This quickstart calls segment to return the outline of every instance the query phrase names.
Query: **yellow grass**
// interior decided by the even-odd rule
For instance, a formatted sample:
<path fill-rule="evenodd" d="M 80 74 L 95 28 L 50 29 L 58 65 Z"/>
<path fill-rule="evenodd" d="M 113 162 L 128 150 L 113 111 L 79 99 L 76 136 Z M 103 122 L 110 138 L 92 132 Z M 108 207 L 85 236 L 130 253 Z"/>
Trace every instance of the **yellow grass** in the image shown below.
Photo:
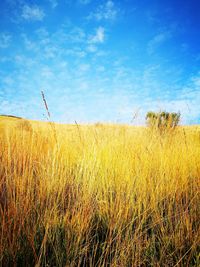
<path fill-rule="evenodd" d="M 200 211 L 199 207 L 200 199 L 199 195 L 200 177 L 200 127 L 180 127 L 173 131 L 161 134 L 143 127 L 139 127 L 108 125 L 85 126 L 75 125 L 57 125 L 53 126 L 48 123 L 31 122 L 12 118 L 0 117 L 0 266 L 118 266 L 122 267 L 135 266 L 199 266 L 199 244 L 200 238 L 199 231 Z"/>

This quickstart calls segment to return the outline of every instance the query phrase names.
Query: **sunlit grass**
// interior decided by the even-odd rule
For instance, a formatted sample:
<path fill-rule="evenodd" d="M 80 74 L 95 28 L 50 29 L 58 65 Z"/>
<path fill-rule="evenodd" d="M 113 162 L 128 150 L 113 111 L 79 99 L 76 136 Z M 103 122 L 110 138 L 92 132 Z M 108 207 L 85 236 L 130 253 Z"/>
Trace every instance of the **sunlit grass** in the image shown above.
<path fill-rule="evenodd" d="M 104 125 L 99 124 L 95 126 L 65 125 L 55 125 L 55 132 L 48 123 L 29 122 L 18 119 L 0 118 L 0 261 L 2 266 L 145 266 L 199 266 L 199 230 L 200 211 L 199 207 L 200 163 L 200 127 L 180 127 L 173 131 L 161 134 L 143 127 Z"/>

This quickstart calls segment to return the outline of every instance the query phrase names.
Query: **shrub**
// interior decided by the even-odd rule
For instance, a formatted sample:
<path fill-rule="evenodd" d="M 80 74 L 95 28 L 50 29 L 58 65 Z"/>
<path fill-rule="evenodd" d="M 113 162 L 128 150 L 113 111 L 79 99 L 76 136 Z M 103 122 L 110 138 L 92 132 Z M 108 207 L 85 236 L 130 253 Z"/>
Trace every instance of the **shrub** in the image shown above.
<path fill-rule="evenodd" d="M 151 111 L 147 113 L 146 118 L 147 125 L 154 128 L 165 129 L 169 129 L 174 128 L 179 124 L 180 120 L 180 113 L 171 113 L 163 111 L 156 113 Z"/>

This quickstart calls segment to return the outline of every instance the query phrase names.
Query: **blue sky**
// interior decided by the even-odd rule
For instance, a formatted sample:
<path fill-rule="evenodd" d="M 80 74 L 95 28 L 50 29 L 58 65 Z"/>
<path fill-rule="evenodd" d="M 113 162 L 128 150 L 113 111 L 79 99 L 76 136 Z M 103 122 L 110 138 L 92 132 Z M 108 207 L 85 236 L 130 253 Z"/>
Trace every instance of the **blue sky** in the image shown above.
<path fill-rule="evenodd" d="M 45 119 L 45 110 L 40 91 L 44 91 L 53 121 L 62 122 L 105 122 L 130 123 L 133 119 L 133 124 L 143 124 L 146 111 L 151 110 L 156 111 L 163 110 L 181 112 L 183 124 L 200 124 L 200 0 L 194 0 L 139 0 L 107 0 L 103 1 L 87 0 L 45 0 L 41 1 L 13 0 L 1 0 L 0 6 L 0 114 L 12 114 L 32 119 Z"/>

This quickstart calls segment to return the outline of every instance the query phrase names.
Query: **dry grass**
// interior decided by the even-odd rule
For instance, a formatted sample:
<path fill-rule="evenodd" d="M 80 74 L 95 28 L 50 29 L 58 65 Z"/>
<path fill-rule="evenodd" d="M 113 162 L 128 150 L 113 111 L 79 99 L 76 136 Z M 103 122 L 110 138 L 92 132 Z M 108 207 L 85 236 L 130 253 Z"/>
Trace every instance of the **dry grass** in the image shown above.
<path fill-rule="evenodd" d="M 18 119 L 0 118 L 0 260 L 1 266 L 116 266 L 124 267 L 129 266 L 199 266 L 199 230 L 200 211 L 199 207 L 200 163 L 200 127 L 181 127 L 174 131 L 160 135 L 158 132 L 139 127 L 103 125 L 91 126 L 65 125 L 55 126 L 57 143 L 54 138 L 55 134 L 49 124 L 33 122 L 29 128 L 18 127 Z"/>

